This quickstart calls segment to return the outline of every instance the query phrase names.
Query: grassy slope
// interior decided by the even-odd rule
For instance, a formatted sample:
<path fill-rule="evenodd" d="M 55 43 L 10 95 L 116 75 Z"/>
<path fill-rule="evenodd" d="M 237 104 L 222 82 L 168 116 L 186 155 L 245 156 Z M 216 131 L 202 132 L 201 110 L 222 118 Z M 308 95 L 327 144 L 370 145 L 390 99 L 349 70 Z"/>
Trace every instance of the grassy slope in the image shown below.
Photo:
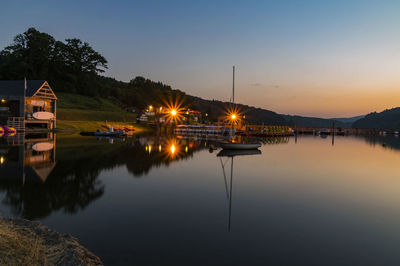
<path fill-rule="evenodd" d="M 57 120 L 82 121 L 117 121 L 132 122 L 136 120 L 136 115 L 131 113 L 127 112 L 120 107 L 117 103 L 110 99 L 105 99 L 97 97 L 91 97 L 74 94 L 62 93 L 57 93 L 57 97 L 59 98 L 57 105 Z"/>
<path fill-rule="evenodd" d="M 46 265 L 46 259 L 45 255 L 46 251 L 45 247 L 40 239 L 28 230 L 19 227 L 14 225 L 10 222 L 4 220 L 0 218 L 0 265 Z"/>
<path fill-rule="evenodd" d="M 57 129 L 65 131 L 74 131 L 78 132 L 83 131 L 93 131 L 97 129 L 101 129 L 104 124 L 110 124 L 115 126 L 122 125 L 133 125 L 136 120 L 136 115 L 132 113 L 127 112 L 120 107 L 117 102 L 110 99 L 105 99 L 97 97 L 91 97 L 74 94 L 64 93 L 57 93 L 58 100 L 57 105 Z M 136 131 L 139 132 L 150 129 L 148 127 L 140 126 L 135 124 Z"/>

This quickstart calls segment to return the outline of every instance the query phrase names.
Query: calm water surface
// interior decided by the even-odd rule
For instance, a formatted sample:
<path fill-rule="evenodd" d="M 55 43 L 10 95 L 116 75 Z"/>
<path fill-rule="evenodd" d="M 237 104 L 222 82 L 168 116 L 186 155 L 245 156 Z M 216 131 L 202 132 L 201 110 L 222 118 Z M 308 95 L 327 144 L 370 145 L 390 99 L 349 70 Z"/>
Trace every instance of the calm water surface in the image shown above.
<path fill-rule="evenodd" d="M 106 265 L 346 265 L 400 265 L 400 140 L 396 138 L 335 137 L 334 146 L 331 138 L 307 136 L 295 138 L 268 139 L 260 149 L 262 154 L 218 157 L 219 150 L 212 150 L 213 142 L 150 137 L 135 137 L 122 142 L 79 137 L 57 136 L 55 141 L 37 139 L 23 144 L 5 139 L 1 141 L 0 194 L 2 215 L 38 220 L 53 229 L 76 236 L 80 242 L 100 257 Z"/>

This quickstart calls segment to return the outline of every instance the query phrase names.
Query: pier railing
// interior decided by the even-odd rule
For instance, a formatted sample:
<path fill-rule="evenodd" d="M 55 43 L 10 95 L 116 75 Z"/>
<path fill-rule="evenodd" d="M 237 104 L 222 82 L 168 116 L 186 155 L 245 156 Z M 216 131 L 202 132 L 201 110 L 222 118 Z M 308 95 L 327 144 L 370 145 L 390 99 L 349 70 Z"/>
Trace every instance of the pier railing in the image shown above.
<path fill-rule="evenodd" d="M 25 131 L 25 121 L 24 117 L 9 117 L 7 122 L 7 126 L 10 127 L 14 128 L 18 131 Z"/>

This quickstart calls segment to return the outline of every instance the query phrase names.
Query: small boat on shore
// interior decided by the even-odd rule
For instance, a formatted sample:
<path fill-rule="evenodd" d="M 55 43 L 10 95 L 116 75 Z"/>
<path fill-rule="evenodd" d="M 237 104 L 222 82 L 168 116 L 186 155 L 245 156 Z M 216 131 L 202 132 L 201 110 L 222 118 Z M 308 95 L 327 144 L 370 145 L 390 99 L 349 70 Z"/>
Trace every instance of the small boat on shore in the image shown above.
<path fill-rule="evenodd" d="M 251 150 L 258 149 L 260 146 L 261 148 L 261 143 L 244 143 L 226 142 L 220 142 L 220 145 L 222 149 L 231 150 Z"/>
<path fill-rule="evenodd" d="M 135 130 L 136 129 L 132 126 L 115 126 L 117 127 L 109 125 L 105 124 L 107 125 L 103 125 L 101 126 L 109 130 L 112 128 L 114 129 L 112 130 L 119 131 L 123 131 L 127 133 L 130 132 L 134 132 Z"/>
<path fill-rule="evenodd" d="M 117 131 L 108 131 L 106 132 L 98 130 L 94 132 L 92 132 L 84 131 L 80 133 L 80 135 L 85 136 L 94 136 L 111 137 L 121 137 L 126 135 L 125 131 L 121 130 Z"/>

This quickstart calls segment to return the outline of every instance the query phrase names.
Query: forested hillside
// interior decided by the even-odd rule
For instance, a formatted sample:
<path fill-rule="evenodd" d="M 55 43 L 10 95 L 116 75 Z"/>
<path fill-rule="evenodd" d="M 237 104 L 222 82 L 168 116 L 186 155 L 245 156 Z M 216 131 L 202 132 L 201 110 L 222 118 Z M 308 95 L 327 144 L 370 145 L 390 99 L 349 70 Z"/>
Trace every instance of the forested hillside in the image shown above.
<path fill-rule="evenodd" d="M 299 116 L 293 115 L 295 116 L 289 115 L 283 115 L 286 120 L 288 125 L 293 126 L 297 125 L 298 126 L 320 127 L 324 127 L 328 128 L 332 127 L 333 123 L 335 124 L 335 127 L 347 128 L 351 128 L 351 123 L 346 123 L 333 119 L 327 119 L 312 117 L 305 117 Z"/>
<path fill-rule="evenodd" d="M 375 112 L 369 114 L 353 123 L 353 128 L 368 128 L 387 129 L 400 130 L 400 108 L 398 107 L 396 108 L 390 109 L 379 113 Z"/>
<path fill-rule="evenodd" d="M 0 53 L 0 79 L 5 80 L 26 79 L 43 79 L 48 81 L 56 93 L 61 92 L 70 93 L 111 100 L 122 109 L 126 107 L 132 107 L 136 109 L 143 109 L 149 105 L 158 106 L 163 105 L 169 101 L 180 101 L 183 105 L 209 114 L 209 119 L 216 121 L 219 116 L 223 115 L 229 104 L 220 101 L 208 100 L 188 95 L 181 91 L 173 89 L 168 85 L 138 76 L 132 78 L 130 82 L 119 81 L 113 78 L 103 76 L 102 73 L 108 68 L 106 59 L 86 42 L 75 38 L 62 41 L 57 40 L 49 34 L 38 31 L 34 28 L 29 28 L 26 32 L 17 35 L 12 44 L 4 48 Z M 297 116 L 290 117 L 281 115 L 268 110 L 238 104 L 239 108 L 249 122 L 282 125 L 286 124 L 304 126 L 320 126 L 327 127 L 332 124 L 332 120 L 315 118 L 305 118 Z M 345 126 L 338 122 L 338 126 Z"/>

